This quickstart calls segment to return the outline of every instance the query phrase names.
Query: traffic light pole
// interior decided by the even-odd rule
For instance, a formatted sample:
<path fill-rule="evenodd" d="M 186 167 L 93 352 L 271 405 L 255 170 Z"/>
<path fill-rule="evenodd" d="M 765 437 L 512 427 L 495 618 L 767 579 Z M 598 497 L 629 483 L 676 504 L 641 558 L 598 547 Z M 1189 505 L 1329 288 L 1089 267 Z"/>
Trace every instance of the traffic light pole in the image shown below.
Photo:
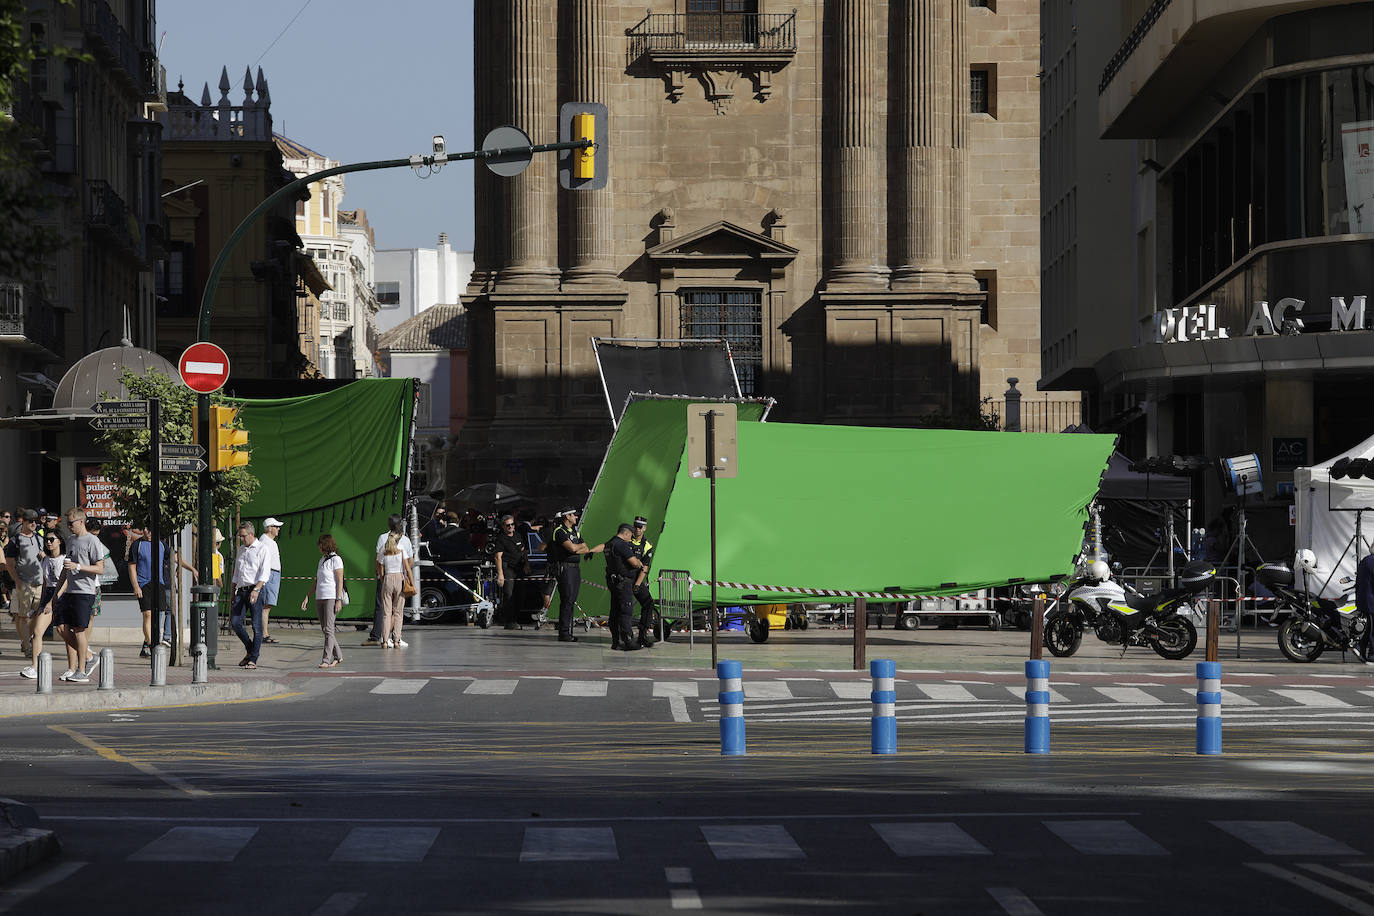
<path fill-rule="evenodd" d="M 312 183 L 331 176 L 355 172 L 411 167 L 417 168 L 441 166 L 450 162 L 468 160 L 499 160 L 522 157 L 528 160 L 534 153 L 585 149 L 597 145 L 590 138 L 555 143 L 486 149 L 443 155 L 413 156 L 405 158 L 342 165 L 314 172 L 289 182 L 267 198 L 245 217 L 229 236 L 208 273 L 200 305 L 197 341 L 208 341 L 210 321 L 219 282 L 230 255 L 251 226 L 278 203 L 296 195 Z M 199 485 L 197 563 L 202 588 L 213 583 L 212 556 L 213 510 L 211 489 L 214 485 L 213 474 L 208 469 L 200 474 Z M 213 602 L 201 601 L 195 616 L 204 631 L 200 635 L 208 648 L 209 667 L 214 669 L 218 628 L 217 619 L 212 619 Z M 208 447 L 210 440 L 210 394 L 200 394 L 197 401 L 199 441 Z M 231 581 L 231 573 L 226 562 L 224 583 L 227 588 Z"/>

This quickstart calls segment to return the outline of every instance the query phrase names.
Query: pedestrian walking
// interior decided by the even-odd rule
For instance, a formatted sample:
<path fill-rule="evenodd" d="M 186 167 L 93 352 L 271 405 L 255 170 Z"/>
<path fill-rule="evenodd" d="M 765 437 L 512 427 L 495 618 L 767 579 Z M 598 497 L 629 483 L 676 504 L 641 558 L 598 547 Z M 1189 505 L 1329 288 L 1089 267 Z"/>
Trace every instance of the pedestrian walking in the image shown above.
<path fill-rule="evenodd" d="M 282 568 L 279 547 L 277 541 L 283 523 L 274 517 L 268 517 L 263 524 L 264 530 L 261 538 L 263 549 L 268 558 L 269 575 L 261 595 L 263 634 L 262 642 L 275 645 L 278 641 L 271 636 L 268 629 L 270 612 L 278 602 L 282 573 Z"/>
<path fill-rule="evenodd" d="M 142 619 L 143 643 L 139 657 L 149 657 L 153 646 L 160 644 L 171 646 L 176 626 L 171 614 L 171 594 L 168 584 L 168 548 L 165 541 L 157 545 L 156 582 L 154 576 L 151 531 L 146 528 L 131 528 L 130 533 L 136 536 L 131 542 L 127 562 L 129 579 L 140 610 Z M 177 553 L 176 562 L 191 573 L 194 581 L 198 581 L 198 571 Z"/>
<path fill-rule="evenodd" d="M 230 627 L 245 646 L 246 654 L 238 666 L 252 669 L 257 667 L 262 645 L 261 591 L 270 574 L 266 556 L 255 533 L 255 527 L 250 521 L 240 523 L 237 535 L 240 541 L 231 582 L 233 591 L 230 619 Z M 253 632 L 251 638 L 243 621 L 251 615 Z"/>
<path fill-rule="evenodd" d="M 306 612 L 311 596 L 316 599 L 317 614 L 324 637 L 324 650 L 320 668 L 334 667 L 342 661 L 342 655 L 335 631 L 337 615 L 347 597 L 343 563 L 338 554 L 335 538 L 328 532 L 319 537 L 318 542 L 321 558 L 317 566 L 317 573 L 309 594 L 302 601 L 301 610 Z"/>
<path fill-rule="evenodd" d="M 20 641 L 22 655 L 31 655 L 31 618 L 41 599 L 41 564 L 45 543 L 37 531 L 38 516 L 34 510 L 22 510 L 19 530 L 10 538 L 5 550 L 5 567 L 16 584 L 12 597 L 9 610 Z"/>
<path fill-rule="evenodd" d="M 0 609 L 9 609 L 15 582 L 7 567 L 0 559 Z M 11 537 L 10 526 L 12 518 L 12 513 L 6 510 L 0 513 L 0 558 L 6 556 Z"/>
<path fill-rule="evenodd" d="M 636 556 L 641 562 L 633 587 L 633 596 L 640 606 L 638 637 L 639 646 L 650 648 L 656 640 L 653 623 L 657 610 L 647 579 L 651 565 L 654 546 L 647 538 L 647 517 L 637 515 L 633 523 L 633 531 L 630 542 Z"/>
<path fill-rule="evenodd" d="M 55 531 L 45 537 L 45 555 L 41 562 L 42 593 L 37 606 L 30 618 L 32 636 L 32 654 L 35 659 L 41 654 L 43 636 L 52 621 L 55 602 L 65 590 L 66 580 L 63 567 L 65 546 L 60 536 Z M 22 677 L 33 679 L 38 676 L 32 664 L 20 671 Z"/>
<path fill-rule="evenodd" d="M 497 583 L 501 600 L 497 613 L 498 620 L 507 630 L 520 629 L 516 618 L 517 611 L 514 596 L 517 580 L 530 575 L 531 567 L 526 544 L 516 533 L 516 523 L 513 516 L 507 515 L 501 518 L 494 544 L 494 556 Z"/>
<path fill-rule="evenodd" d="M 413 585 L 412 558 L 409 539 L 403 534 L 401 516 L 393 515 L 395 521 L 383 539 L 376 557 L 376 570 L 381 583 L 381 600 L 383 614 L 380 629 L 380 645 L 386 648 L 405 648 L 409 645 L 402 638 L 404 607 L 403 585 L 408 582 Z"/>
<path fill-rule="evenodd" d="M 55 622 L 59 624 L 67 646 L 68 670 L 60 679 L 74 683 L 86 683 L 99 664 L 99 657 L 89 646 L 89 627 L 94 612 L 99 589 L 99 578 L 105 571 L 106 547 L 86 530 L 86 512 L 76 507 L 66 511 L 66 520 L 72 536 L 63 565 L 66 575 L 66 590 L 55 605 Z M 51 533 L 57 533 L 55 525 Z"/>
<path fill-rule="evenodd" d="M 580 514 L 577 509 L 569 507 L 556 513 L 557 524 L 548 545 L 547 555 L 549 565 L 553 568 L 560 605 L 560 613 L 558 627 L 558 640 L 565 642 L 575 642 L 578 638 L 572 634 L 573 618 L 581 580 L 579 564 L 582 558 L 590 554 L 603 552 L 605 545 L 599 544 L 589 548 L 581 536 L 577 523 Z"/>
<path fill-rule="evenodd" d="M 617 534 L 603 546 L 605 556 L 607 585 L 611 595 L 610 625 L 612 637 L 611 646 L 612 650 L 633 651 L 642 648 L 633 635 L 633 584 L 642 565 L 630 543 L 634 528 L 629 524 L 623 523 L 618 526 Z"/>

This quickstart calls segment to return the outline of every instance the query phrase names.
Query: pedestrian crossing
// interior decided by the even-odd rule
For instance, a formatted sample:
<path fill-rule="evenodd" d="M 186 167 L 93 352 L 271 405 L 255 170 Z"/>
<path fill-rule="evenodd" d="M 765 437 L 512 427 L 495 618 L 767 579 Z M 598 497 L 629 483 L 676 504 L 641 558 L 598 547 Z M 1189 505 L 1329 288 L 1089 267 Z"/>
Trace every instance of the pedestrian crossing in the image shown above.
<path fill-rule="evenodd" d="M 609 700 L 613 702 L 665 699 L 674 722 L 709 721 L 719 717 L 717 678 L 577 677 L 540 676 L 485 678 L 454 677 L 388 677 L 377 675 L 345 678 L 366 684 L 366 692 L 380 696 L 410 696 L 443 689 L 476 699 L 506 697 L 547 700 Z M 1171 683 L 1101 684 L 1063 683 L 1048 690 L 1052 718 L 1123 727 L 1140 727 L 1157 721 L 1191 728 L 1197 686 L 1188 678 Z M 1311 686 L 1299 687 L 1235 685 L 1222 689 L 1224 715 L 1231 721 L 1275 725 L 1308 722 L 1368 726 L 1374 718 L 1374 690 L 1359 689 L 1359 680 L 1348 686 Z M 870 681 L 798 677 L 744 680 L 745 718 L 799 722 L 853 722 L 871 717 Z M 899 678 L 896 685 L 896 715 L 961 724 L 1016 722 L 1025 714 L 1025 685 L 970 681 L 955 683 Z"/>
<path fill-rule="evenodd" d="M 788 816 L 775 822 L 696 822 L 692 819 L 667 819 L 653 826 L 653 842 L 646 844 L 643 823 L 536 826 L 498 820 L 449 824 L 366 824 L 325 827 L 308 821 L 301 824 L 272 821 L 257 825 L 181 825 L 169 827 L 123 857 L 128 862 L 228 863 L 276 853 L 286 844 L 328 862 L 362 864 L 417 863 L 454 856 L 456 850 L 480 850 L 484 858 L 512 854 L 521 864 L 640 861 L 658 851 L 679 862 L 684 850 L 704 847 L 715 861 L 826 860 L 834 855 L 834 837 L 804 816 Z M 1290 820 L 1219 820 L 1169 828 L 1169 839 L 1150 836 L 1150 828 L 1117 816 L 1040 817 L 1031 829 L 1007 830 L 999 817 L 976 816 L 971 820 L 908 819 L 895 815 L 843 832 L 848 853 L 879 862 L 885 856 L 900 859 L 1005 856 L 1030 857 L 1190 857 L 1204 846 L 1217 856 L 1350 859 L 1365 855 L 1345 842 Z M 293 843 L 294 831 L 310 834 L 310 844 Z"/>

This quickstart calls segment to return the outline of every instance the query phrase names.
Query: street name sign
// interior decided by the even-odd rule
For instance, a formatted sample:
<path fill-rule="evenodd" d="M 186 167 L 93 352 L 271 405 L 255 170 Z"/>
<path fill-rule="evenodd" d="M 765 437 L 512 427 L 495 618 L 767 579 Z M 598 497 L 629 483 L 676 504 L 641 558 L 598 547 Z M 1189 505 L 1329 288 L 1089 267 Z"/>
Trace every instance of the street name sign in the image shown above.
<path fill-rule="evenodd" d="M 160 453 L 162 458 L 203 458 L 206 454 L 203 446 L 196 444 L 165 443 L 161 445 Z"/>
<path fill-rule="evenodd" d="M 146 414 L 148 410 L 148 402 L 144 400 L 129 400 L 125 401 L 104 401 L 93 405 L 93 411 L 99 414 L 112 415 Z"/>
<path fill-rule="evenodd" d="M 117 414 L 116 415 L 95 417 L 90 420 L 90 426 L 95 429 L 103 430 L 116 429 L 146 429 L 149 425 L 148 414 Z"/>
<path fill-rule="evenodd" d="M 181 355 L 178 367 L 181 378 L 188 387 L 200 394 L 209 394 L 220 389 L 227 380 L 230 370 L 229 358 L 221 348 L 212 343 L 202 341 L 190 345 Z"/>
<path fill-rule="evenodd" d="M 159 463 L 160 471 L 196 473 L 206 470 L 207 466 L 206 462 L 201 458 L 171 457 L 161 457 Z"/>

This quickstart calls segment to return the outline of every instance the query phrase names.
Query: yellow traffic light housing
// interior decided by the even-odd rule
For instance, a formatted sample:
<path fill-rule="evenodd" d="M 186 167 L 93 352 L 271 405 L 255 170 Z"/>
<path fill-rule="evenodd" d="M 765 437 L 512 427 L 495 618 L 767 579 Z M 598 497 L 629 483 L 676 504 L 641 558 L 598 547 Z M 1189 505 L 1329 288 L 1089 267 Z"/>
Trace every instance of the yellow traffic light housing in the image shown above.
<path fill-rule="evenodd" d="M 559 178 L 560 186 L 570 190 L 596 190 L 606 186 L 608 174 L 608 110 L 603 103 L 568 102 L 561 106 L 559 114 L 559 142 L 564 143 L 591 141 L 592 146 L 560 150 Z"/>
<path fill-rule="evenodd" d="M 207 457 L 210 471 L 224 471 L 236 467 L 245 466 L 249 463 L 250 455 L 247 451 L 240 450 L 248 445 L 249 435 L 246 430 L 234 427 L 237 418 L 238 408 L 212 404 L 210 422 L 210 442 L 207 446 Z"/>
<path fill-rule="evenodd" d="M 574 151 L 573 168 L 573 177 L 580 181 L 590 180 L 594 177 L 595 169 L 596 147 L 593 145 Z M 573 116 L 572 133 L 572 140 L 586 140 L 595 143 L 596 137 L 595 123 L 596 119 L 594 113 L 582 112 Z"/>

